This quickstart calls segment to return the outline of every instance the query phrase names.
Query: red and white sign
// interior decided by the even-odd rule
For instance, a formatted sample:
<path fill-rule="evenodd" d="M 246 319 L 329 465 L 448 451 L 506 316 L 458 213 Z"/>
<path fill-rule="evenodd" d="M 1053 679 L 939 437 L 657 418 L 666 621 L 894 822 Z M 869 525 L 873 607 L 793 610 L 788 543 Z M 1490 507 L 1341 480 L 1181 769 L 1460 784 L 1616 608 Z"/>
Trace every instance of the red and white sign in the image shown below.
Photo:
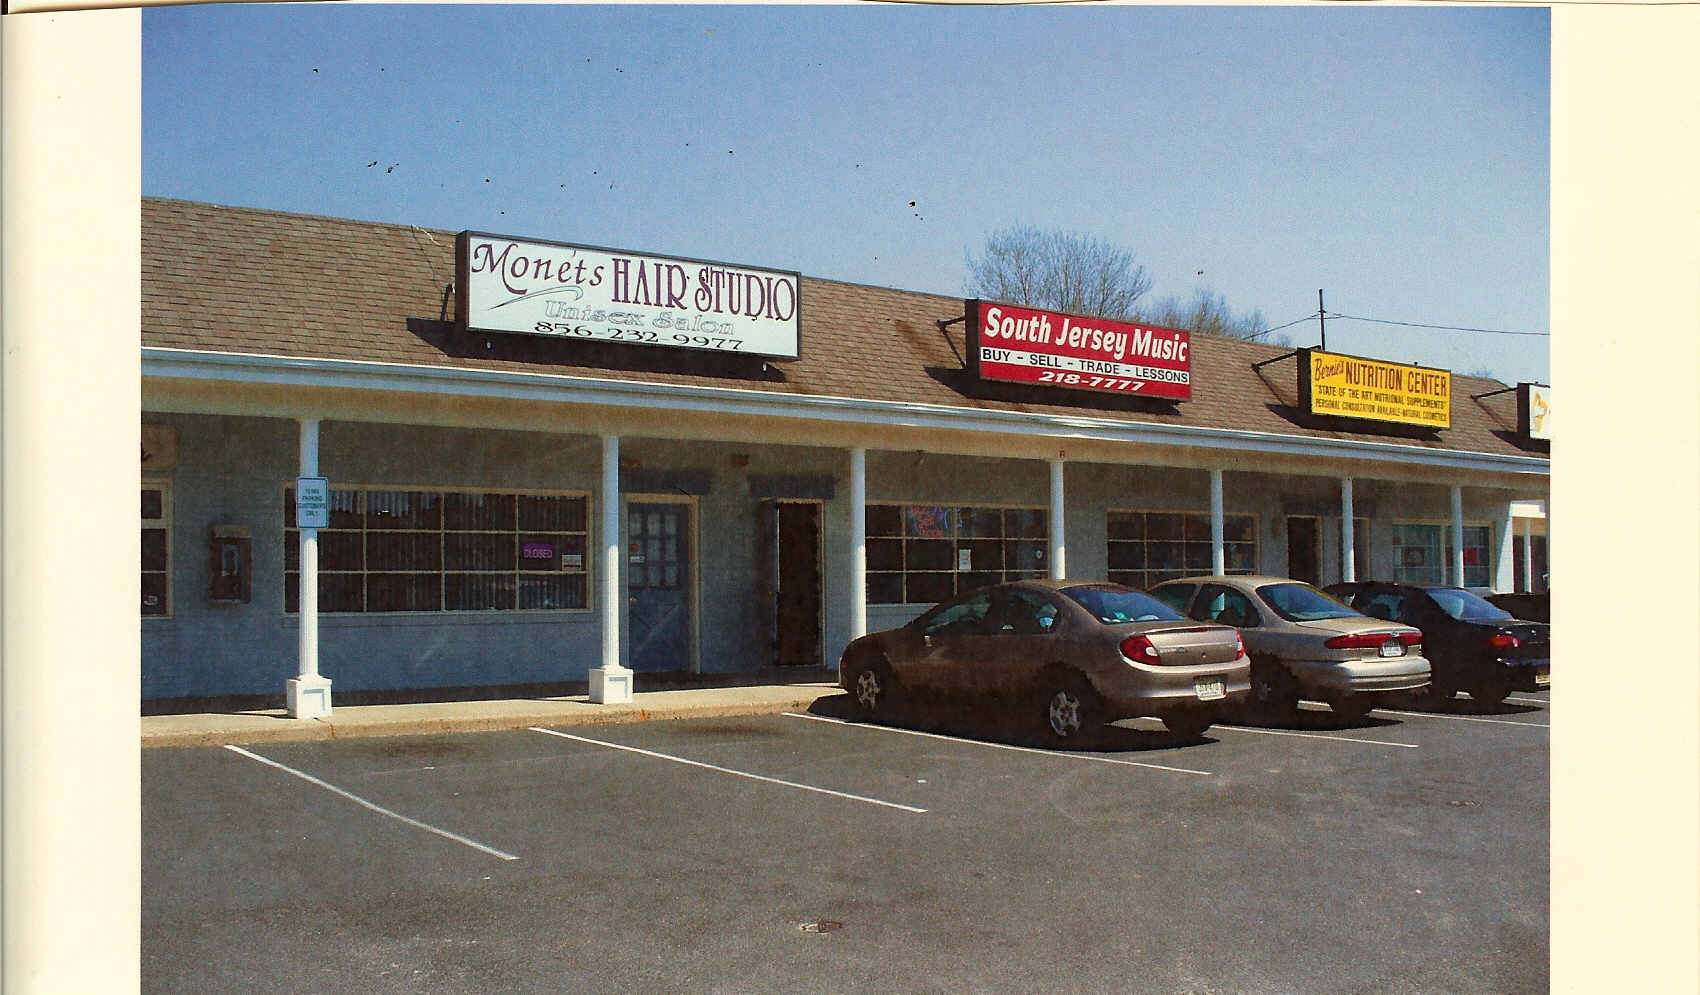
<path fill-rule="evenodd" d="M 972 360 L 981 379 L 1183 400 L 1190 399 L 1190 334 L 1186 331 L 1050 312 L 1010 304 L 969 301 L 967 316 Z"/>

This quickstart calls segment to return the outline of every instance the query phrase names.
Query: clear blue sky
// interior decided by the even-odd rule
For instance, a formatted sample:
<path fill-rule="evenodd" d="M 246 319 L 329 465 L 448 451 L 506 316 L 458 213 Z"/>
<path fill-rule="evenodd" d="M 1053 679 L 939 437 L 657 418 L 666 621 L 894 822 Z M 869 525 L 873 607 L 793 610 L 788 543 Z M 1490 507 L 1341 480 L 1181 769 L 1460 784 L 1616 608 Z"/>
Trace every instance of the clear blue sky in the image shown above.
<path fill-rule="evenodd" d="M 143 193 L 449 229 L 470 229 L 795 270 L 814 276 L 954 295 L 964 292 L 965 258 L 993 231 L 1016 221 L 1092 234 L 1132 249 L 1154 278 L 1153 296 L 1188 296 L 1202 286 L 1277 326 L 1315 312 L 1321 287 L 1330 313 L 1415 323 L 1541 333 L 1548 332 L 1550 14 L 1542 8 L 1374 8 L 447 6 L 319 5 L 152 7 L 143 13 Z M 1549 383 L 1547 338 L 1453 332 L 1330 319 L 1327 344 L 1337 351 Z M 1316 345 L 1314 319 L 1283 331 L 1295 345 Z"/>

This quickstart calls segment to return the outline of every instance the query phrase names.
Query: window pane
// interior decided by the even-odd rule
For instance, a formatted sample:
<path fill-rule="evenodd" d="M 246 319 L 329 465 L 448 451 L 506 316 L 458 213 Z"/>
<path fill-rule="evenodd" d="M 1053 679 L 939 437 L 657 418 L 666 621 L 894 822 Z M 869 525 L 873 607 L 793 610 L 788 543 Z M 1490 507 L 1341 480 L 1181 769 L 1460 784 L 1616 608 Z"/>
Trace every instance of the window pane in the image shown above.
<path fill-rule="evenodd" d="M 1113 540 L 1138 540 L 1145 538 L 1145 516 L 1141 513 L 1111 513 L 1108 517 L 1108 539 Z"/>
<path fill-rule="evenodd" d="M 586 499 L 582 497 L 550 496 L 521 496 L 517 498 L 518 504 L 518 526 L 521 530 L 574 532 L 586 530 Z"/>
<path fill-rule="evenodd" d="M 143 488 L 141 492 L 141 519 L 146 520 L 163 520 L 163 495 L 161 490 Z"/>
<path fill-rule="evenodd" d="M 358 529 L 362 528 L 361 506 L 362 492 L 347 489 L 339 490 L 333 489 L 330 496 L 330 529 Z M 295 523 L 293 501 L 291 499 L 286 524 L 292 527 Z"/>
<path fill-rule="evenodd" d="M 1256 519 L 1250 516 L 1226 516 L 1224 522 L 1224 539 L 1229 542 L 1255 542 Z"/>
<path fill-rule="evenodd" d="M 375 532 L 366 535 L 367 569 L 379 571 L 401 571 L 440 570 L 442 566 L 442 535 L 435 532 L 424 533 L 416 532 L 395 533 Z"/>
<path fill-rule="evenodd" d="M 903 592 L 902 573 L 870 573 L 867 578 L 867 601 L 871 604 L 898 604 L 903 602 Z"/>
<path fill-rule="evenodd" d="M 166 571 L 168 567 L 168 533 L 162 529 L 151 529 L 143 528 L 141 532 L 141 571 Z"/>
<path fill-rule="evenodd" d="M 450 493 L 444 496 L 443 525 L 444 530 L 479 531 L 514 531 L 516 524 L 516 503 L 514 495 Z"/>
<path fill-rule="evenodd" d="M 928 539 L 953 539 L 955 508 L 911 506 L 905 509 L 905 535 L 909 537 Z"/>
<path fill-rule="evenodd" d="M 1183 515 L 1173 513 L 1152 513 L 1147 516 L 1148 537 L 1155 540 L 1178 540 L 1184 537 Z"/>
<path fill-rule="evenodd" d="M 870 538 L 867 542 L 867 569 L 872 570 L 901 570 L 903 566 L 903 551 L 901 539 L 876 539 Z"/>
<path fill-rule="evenodd" d="M 577 575 L 527 576 L 520 579 L 518 607 L 525 610 L 581 609 L 586 607 L 586 578 L 582 573 Z"/>
<path fill-rule="evenodd" d="M 866 510 L 866 532 L 868 536 L 897 537 L 902 536 L 902 515 L 899 507 L 888 505 L 869 505 Z"/>
<path fill-rule="evenodd" d="M 1209 542 L 1211 538 L 1211 522 L 1208 516 L 1194 514 L 1181 515 L 1184 538 L 1191 541 Z"/>
<path fill-rule="evenodd" d="M 1110 542 L 1108 548 L 1108 565 L 1111 570 L 1142 570 L 1146 565 L 1144 544 L 1132 542 Z"/>
<path fill-rule="evenodd" d="M 441 495 L 433 492 L 393 491 L 371 491 L 366 493 L 367 507 L 365 521 L 367 529 L 380 529 L 435 530 L 442 526 Z M 336 516 L 333 510 L 333 527 L 337 527 Z"/>
<path fill-rule="evenodd" d="M 913 604 L 930 604 L 945 600 L 954 595 L 954 574 L 946 573 L 911 573 L 905 576 L 905 592 L 904 601 Z"/>
<path fill-rule="evenodd" d="M 1007 542 L 1005 557 L 1005 566 L 1007 570 L 1044 572 L 1047 566 L 1047 543 L 1028 540 Z"/>
<path fill-rule="evenodd" d="M 955 568 L 955 544 L 949 540 L 931 539 L 911 539 L 905 541 L 906 566 L 910 570 L 951 570 Z"/>
<path fill-rule="evenodd" d="M 442 610 L 442 574 L 369 574 L 367 578 L 367 610 L 375 612 L 428 611 Z"/>
<path fill-rule="evenodd" d="M 363 535 L 358 532 L 321 531 L 318 535 L 320 569 L 326 570 L 358 571 L 363 569 Z M 289 560 L 293 569 L 299 569 L 300 538 L 298 532 L 291 531 L 291 536 L 294 540 Z"/>
<path fill-rule="evenodd" d="M 958 547 L 959 558 L 966 551 L 968 559 L 966 565 L 968 569 L 982 571 L 1000 571 L 1005 567 L 1004 558 L 1005 542 L 997 539 L 980 539 L 960 543 Z"/>
<path fill-rule="evenodd" d="M 1001 539 L 1003 532 L 1003 515 L 1000 511 L 970 508 L 955 508 L 957 519 L 957 536 L 964 539 L 981 538 Z"/>
<path fill-rule="evenodd" d="M 142 573 L 141 578 L 141 615 L 146 616 L 164 616 L 169 614 L 168 593 L 168 576 L 162 573 Z"/>
<path fill-rule="evenodd" d="M 510 610 L 515 606 L 515 579 L 510 575 L 466 574 L 447 574 L 444 579 L 445 609 L 451 611 Z"/>
<path fill-rule="evenodd" d="M 1185 568 L 1190 571 L 1202 571 L 1207 572 L 1213 567 L 1213 550 L 1210 545 L 1192 542 L 1184 545 Z"/>
<path fill-rule="evenodd" d="M 997 572 L 981 572 L 963 573 L 959 575 L 958 584 L 958 590 L 967 591 L 1003 582 L 1004 576 L 1002 572 Z"/>
<path fill-rule="evenodd" d="M 1004 509 L 1005 536 L 1011 538 L 1043 539 L 1048 537 L 1048 511 L 1041 509 Z"/>
<path fill-rule="evenodd" d="M 486 534 L 446 532 L 442 535 L 443 558 L 443 570 L 489 571 L 496 570 L 512 571 L 517 568 L 515 538 L 512 533 L 491 535 Z"/>
<path fill-rule="evenodd" d="M 319 578 L 319 609 L 324 612 L 358 612 L 363 610 L 363 578 L 361 574 L 320 573 Z M 288 588 L 292 594 L 299 596 L 299 579 L 293 579 Z M 299 611 L 298 605 L 294 610 Z"/>

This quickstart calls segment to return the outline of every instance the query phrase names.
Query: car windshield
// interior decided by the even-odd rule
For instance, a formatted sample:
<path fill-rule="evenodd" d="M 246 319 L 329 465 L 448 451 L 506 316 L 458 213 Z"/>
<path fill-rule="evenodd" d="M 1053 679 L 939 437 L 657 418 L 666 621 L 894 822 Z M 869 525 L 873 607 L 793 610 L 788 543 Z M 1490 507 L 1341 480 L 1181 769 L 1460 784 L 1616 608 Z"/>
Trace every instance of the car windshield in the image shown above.
<path fill-rule="evenodd" d="M 1360 614 L 1330 597 L 1323 592 L 1309 585 L 1296 582 L 1266 585 L 1257 589 L 1258 596 L 1273 610 L 1285 620 L 1301 622 L 1355 617 Z"/>
<path fill-rule="evenodd" d="M 1440 588 L 1427 590 L 1428 594 L 1447 615 L 1456 620 L 1467 621 L 1502 621 L 1514 619 L 1512 615 L 1470 592 L 1462 589 Z"/>
<path fill-rule="evenodd" d="M 1129 588 L 1113 585 L 1084 585 L 1064 589 L 1062 593 L 1079 604 L 1100 621 L 1107 624 L 1134 622 L 1179 620 L 1183 618 L 1178 612 L 1152 597 Z"/>

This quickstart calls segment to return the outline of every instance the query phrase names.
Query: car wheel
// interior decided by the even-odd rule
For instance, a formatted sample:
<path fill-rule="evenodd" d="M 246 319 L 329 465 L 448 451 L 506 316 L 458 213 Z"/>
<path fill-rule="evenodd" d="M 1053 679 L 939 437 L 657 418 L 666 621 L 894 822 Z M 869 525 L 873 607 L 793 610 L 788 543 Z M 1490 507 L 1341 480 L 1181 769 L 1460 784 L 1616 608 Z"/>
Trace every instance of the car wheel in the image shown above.
<path fill-rule="evenodd" d="M 1251 663 L 1251 691 L 1249 702 L 1256 713 L 1271 717 L 1284 717 L 1296 711 L 1300 699 L 1296 680 L 1278 660 L 1268 657 L 1257 657 Z"/>
<path fill-rule="evenodd" d="M 852 707 L 859 716 L 869 718 L 889 713 L 896 690 L 896 681 L 888 662 L 881 656 L 873 654 L 864 654 L 851 661 L 846 679 L 846 684 L 850 694 Z"/>
<path fill-rule="evenodd" d="M 1365 695 L 1352 693 L 1348 693 L 1332 699 L 1329 703 L 1331 711 L 1349 720 L 1355 721 L 1362 720 L 1375 706 L 1375 702 Z"/>
<path fill-rule="evenodd" d="M 1213 719 L 1209 716 L 1193 712 L 1165 716 L 1162 720 L 1169 731 L 1179 736 L 1189 739 L 1195 739 L 1202 736 L 1213 724 Z"/>
<path fill-rule="evenodd" d="M 1078 673 L 1052 671 L 1041 679 L 1036 697 L 1039 704 L 1040 731 L 1046 742 L 1054 746 L 1076 745 L 1093 740 L 1102 730 L 1106 717 L 1102 699 L 1088 681 Z"/>
<path fill-rule="evenodd" d="M 1470 689 L 1471 698 L 1486 705 L 1499 705 L 1506 699 L 1510 692 L 1509 681 L 1503 677 L 1492 677 L 1479 682 Z"/>

